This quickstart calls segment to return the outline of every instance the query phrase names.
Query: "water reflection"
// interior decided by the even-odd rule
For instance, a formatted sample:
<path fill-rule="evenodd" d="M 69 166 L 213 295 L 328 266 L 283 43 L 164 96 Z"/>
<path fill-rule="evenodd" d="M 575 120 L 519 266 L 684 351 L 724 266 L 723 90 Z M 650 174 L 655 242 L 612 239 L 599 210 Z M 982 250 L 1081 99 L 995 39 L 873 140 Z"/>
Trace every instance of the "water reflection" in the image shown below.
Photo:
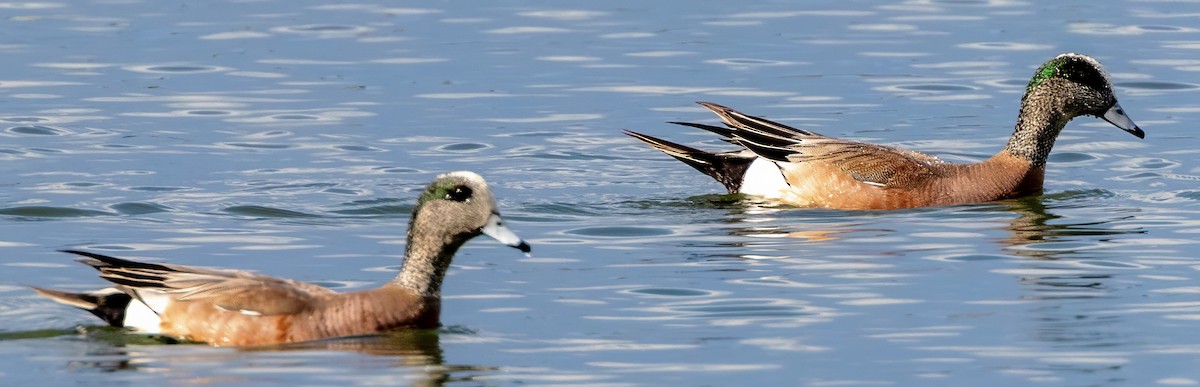
<path fill-rule="evenodd" d="M 441 332 L 437 330 L 412 330 L 394 332 L 382 335 L 327 340 L 270 347 L 240 349 L 246 352 L 277 351 L 349 351 L 391 359 L 385 366 L 389 368 L 401 367 L 413 371 L 406 378 L 405 384 L 421 386 L 441 386 L 448 382 L 456 381 L 452 374 L 467 371 L 481 371 L 494 369 L 489 367 L 463 366 L 446 366 L 440 343 Z M 360 384 L 364 381 L 348 378 L 344 381 Z"/>
<path fill-rule="evenodd" d="M 167 338 L 132 334 L 110 327 L 80 327 L 78 331 L 51 330 L 1 333 L 0 343 L 16 340 L 54 340 L 60 343 L 57 354 L 42 357 L 41 362 L 63 362 L 61 367 L 73 373 L 89 373 L 95 371 L 110 373 L 128 372 L 127 377 L 114 377 L 119 380 L 147 380 L 158 375 L 174 383 L 197 383 L 228 382 L 249 383 L 294 378 L 297 373 L 306 375 L 311 382 L 339 384 L 373 384 L 379 382 L 423 386 L 439 386 L 452 382 L 469 380 L 475 372 L 496 370 L 491 367 L 446 364 L 440 341 L 441 336 L 469 334 L 457 329 L 399 331 L 381 335 L 344 338 L 273 346 L 242 348 L 215 348 L 202 345 L 181 344 Z M 347 374 L 332 363 L 334 359 L 343 366 L 350 364 L 357 369 L 388 369 L 387 377 Z M 356 354 L 369 355 L 347 363 L 339 359 Z M 211 364 L 224 364 L 214 368 Z"/>
<path fill-rule="evenodd" d="M 993 227 L 1007 232 L 1007 236 L 997 240 L 1001 249 L 1021 257 L 1042 260 L 1057 260 L 1075 258 L 1086 252 L 1094 256 L 1094 250 L 1105 246 L 1108 241 L 1118 236 L 1148 233 L 1146 229 L 1128 224 L 1136 216 L 1116 210 L 1111 215 L 1087 218 L 1067 217 L 1055 214 L 1045 202 L 1050 201 L 1054 206 L 1073 209 L 1073 202 L 1111 196 L 1106 190 L 1088 191 L 1069 191 L 1046 196 L 1032 196 L 976 206 L 963 206 L 959 209 L 940 208 L 877 213 L 880 215 L 895 214 L 900 218 L 925 214 L 938 216 L 944 221 L 970 229 Z M 745 237 L 729 246 L 748 247 L 769 246 L 773 243 L 762 239 L 785 238 L 807 239 L 812 242 L 831 242 L 869 235 L 877 239 L 904 233 L 901 229 L 882 228 L 860 212 L 832 211 L 817 209 L 797 209 L 759 202 L 735 195 L 709 195 L 689 198 L 694 203 L 726 210 L 728 223 L 735 225 L 727 230 L 728 236 Z M 911 237 L 925 237 L 969 239 L 985 236 L 976 232 L 941 232 L 936 234 L 924 233 L 912 234 Z M 954 256 L 946 255 L 938 259 L 955 260 Z M 1012 218 L 1005 222 L 1000 217 Z"/>
<path fill-rule="evenodd" d="M 1129 321 L 1113 315 L 1101 304 L 1076 305 L 1083 300 L 1117 298 L 1113 293 L 1130 284 L 1126 273 L 1153 268 L 1148 264 L 1124 261 L 1117 242 L 1148 231 L 1128 222 L 1135 217 L 1119 208 L 1092 208 L 1096 199 L 1112 196 L 1105 191 L 1069 191 L 959 208 L 871 213 L 797 209 L 769 206 L 735 197 L 693 197 L 692 203 L 723 210 L 728 227 L 722 231 L 731 237 L 708 247 L 737 247 L 736 257 L 752 262 L 778 265 L 777 275 L 729 279 L 728 284 L 798 290 L 788 295 L 812 301 L 738 298 L 746 289 L 728 291 L 650 288 L 628 290 L 627 294 L 666 298 L 649 307 L 628 308 L 632 315 L 605 318 L 633 320 L 653 319 L 678 323 L 696 318 L 717 325 L 797 326 L 837 321 L 866 307 L 952 301 L 1011 310 L 1022 324 L 1027 324 L 1026 337 L 1013 341 L 1030 347 L 952 347 L 927 345 L 939 341 L 962 341 L 961 328 L 951 332 L 889 330 L 869 336 L 930 350 L 964 352 L 968 358 L 1006 357 L 1043 351 L 1054 353 L 1038 355 L 1041 362 L 1060 371 L 1040 375 L 1045 378 L 1061 378 L 1060 372 L 1091 372 L 1128 363 L 1128 353 L 1090 350 L 1094 348 L 1129 346 L 1130 336 L 1119 331 Z M 928 299 L 897 297 L 904 288 L 930 279 L 928 274 L 896 273 L 903 257 L 895 251 L 876 251 L 891 258 L 849 253 L 833 254 L 821 245 L 855 245 L 866 248 L 862 243 L 885 244 L 941 262 L 979 265 L 1017 285 L 1014 298 L 997 300 L 927 294 Z M 903 224 L 914 217 L 920 221 L 931 217 L 941 224 L 940 232 L 910 232 Z M 951 243 L 952 240 L 990 240 L 994 251 L 972 243 Z M 1091 216 L 1062 215 L 1081 210 L 1089 211 Z M 913 243 L 914 239 L 946 240 L 939 242 Z M 720 259 L 721 254 L 705 254 L 708 260 Z"/>
<path fill-rule="evenodd" d="M 1052 221 L 1064 218 L 1047 210 L 1046 196 L 1032 196 L 1003 202 L 1006 209 L 1018 215 L 1008 225 L 1007 230 L 1011 232 L 1011 236 L 1003 241 L 1009 247 L 1007 250 L 1022 257 L 1046 260 L 1071 258 L 1091 243 L 1085 241 L 1102 237 L 1146 233 L 1141 229 L 1120 229 L 1113 227 L 1113 223 L 1131 218 L 1131 215 L 1119 215 L 1114 218 L 1104 219 L 1073 219 L 1072 223 Z M 1100 190 L 1090 192 L 1070 192 L 1056 195 L 1049 200 L 1069 199 L 1078 199 L 1084 196 L 1105 195 Z M 1072 245 L 1079 249 L 1066 248 Z"/>

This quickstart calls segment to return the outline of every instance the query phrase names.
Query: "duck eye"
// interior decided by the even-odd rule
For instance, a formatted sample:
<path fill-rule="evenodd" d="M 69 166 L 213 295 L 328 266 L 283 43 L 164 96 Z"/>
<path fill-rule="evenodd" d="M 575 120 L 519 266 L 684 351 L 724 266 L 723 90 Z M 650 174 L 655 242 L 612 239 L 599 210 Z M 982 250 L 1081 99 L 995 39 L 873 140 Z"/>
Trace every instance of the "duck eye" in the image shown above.
<path fill-rule="evenodd" d="M 453 188 L 448 191 L 445 198 L 448 200 L 451 200 L 461 202 L 465 202 L 469 200 L 473 193 L 472 189 L 466 186 L 461 186 L 461 185 Z"/>

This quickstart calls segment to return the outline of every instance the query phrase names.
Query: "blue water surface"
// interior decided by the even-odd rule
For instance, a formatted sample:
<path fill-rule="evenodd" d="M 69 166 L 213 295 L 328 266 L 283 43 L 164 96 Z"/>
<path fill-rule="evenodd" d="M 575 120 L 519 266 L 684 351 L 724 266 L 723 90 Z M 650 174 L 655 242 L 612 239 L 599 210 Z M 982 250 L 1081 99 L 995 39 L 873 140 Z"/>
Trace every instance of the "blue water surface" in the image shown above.
<path fill-rule="evenodd" d="M 155 384 L 479 385 L 787 385 L 832 386 L 923 385 L 1200 385 L 1200 259 L 1194 249 L 1200 228 L 1199 148 L 1192 124 L 1200 113 L 1200 5 L 1195 1 L 853 1 L 358 2 L 101 0 L 66 2 L 1 2 L 0 165 L 0 385 Z M 459 251 L 445 284 L 441 329 L 255 349 L 173 345 L 99 328 L 94 316 L 35 296 L 25 285 L 84 291 L 106 286 L 93 272 L 55 249 L 77 248 L 137 259 L 245 269 L 351 291 L 384 284 L 399 268 L 408 218 L 419 190 L 438 173 L 466 168 L 488 178 L 509 226 L 535 246 L 530 258 L 482 237 Z M 1148 134 L 1141 141 L 1096 118 L 1080 117 L 1066 127 L 1048 164 L 1045 195 L 993 203 L 913 210 L 860 212 L 785 208 L 724 196 L 720 184 L 620 133 L 628 128 L 713 151 L 733 148 L 713 135 L 667 121 L 718 122 L 694 101 L 710 101 L 821 133 L 911 148 L 954 162 L 977 162 L 1000 150 L 1011 132 L 1023 88 L 1037 66 L 1063 51 L 1091 54 L 1108 68 L 1122 106 Z"/>

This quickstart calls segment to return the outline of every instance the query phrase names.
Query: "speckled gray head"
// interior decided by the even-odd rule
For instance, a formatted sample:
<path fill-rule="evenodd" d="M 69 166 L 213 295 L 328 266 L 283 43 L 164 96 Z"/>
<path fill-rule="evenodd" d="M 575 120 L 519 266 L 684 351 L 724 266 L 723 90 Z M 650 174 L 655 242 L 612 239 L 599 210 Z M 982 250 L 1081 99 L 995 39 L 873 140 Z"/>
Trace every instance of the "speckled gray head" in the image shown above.
<path fill-rule="evenodd" d="M 1143 139 L 1144 133 L 1128 116 L 1118 102 L 1113 91 L 1110 76 L 1098 61 L 1088 56 L 1074 53 L 1066 53 L 1057 56 L 1040 66 L 1027 86 L 1026 99 L 1042 85 L 1053 84 L 1056 79 L 1079 86 L 1074 94 L 1078 95 L 1076 107 L 1082 111 L 1070 112 L 1079 115 L 1091 115 L 1102 119 L 1127 132 Z"/>
<path fill-rule="evenodd" d="M 1100 118 L 1123 130 L 1140 138 L 1144 138 L 1145 134 L 1128 116 L 1115 97 L 1109 75 L 1095 59 L 1082 54 L 1066 53 L 1052 58 L 1037 69 L 1027 86 L 1021 105 L 1017 126 L 1006 148 L 1011 155 L 1028 160 L 1036 167 L 1044 166 L 1055 140 L 1069 120 L 1077 116 L 1088 115 Z"/>
<path fill-rule="evenodd" d="M 414 219 L 422 213 L 431 213 L 443 216 L 452 211 L 457 216 L 475 220 L 463 229 L 475 235 L 479 233 L 490 236 L 498 241 L 528 254 L 531 250 L 531 246 L 519 237 L 505 225 L 501 217 L 493 195 L 488 185 L 481 175 L 469 171 L 457 171 L 441 174 L 430 184 L 419 198 L 417 207 L 414 211 Z"/>

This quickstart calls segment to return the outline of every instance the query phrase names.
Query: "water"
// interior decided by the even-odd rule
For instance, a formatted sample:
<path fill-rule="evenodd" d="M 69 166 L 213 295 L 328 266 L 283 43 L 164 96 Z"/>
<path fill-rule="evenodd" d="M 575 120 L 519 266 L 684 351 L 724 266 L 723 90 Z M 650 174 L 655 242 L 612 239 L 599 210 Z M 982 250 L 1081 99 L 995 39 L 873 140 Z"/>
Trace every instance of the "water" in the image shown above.
<path fill-rule="evenodd" d="M 1200 383 L 1196 238 L 1200 215 L 1194 122 L 1199 114 L 1196 2 L 1119 2 L 1100 7 L 1088 2 L 773 2 L 429 3 L 277 1 L 172 2 L 96 1 L 0 3 L 6 21 L 0 129 L 0 384 L 208 383 L 486 385 L 571 384 L 614 385 L 1194 385 Z M 101 329 L 90 315 L 40 299 L 23 285 L 85 290 L 103 286 L 95 273 L 54 249 L 75 248 L 182 264 L 242 268 L 348 290 L 369 288 L 389 279 L 399 266 L 406 223 L 418 190 L 440 171 L 471 169 L 490 179 L 510 227 L 535 245 L 532 258 L 481 237 L 460 251 L 444 287 L 443 329 L 248 350 L 160 343 Z M 721 196 L 721 185 L 619 133 L 629 128 L 708 149 L 729 149 L 711 135 L 664 122 L 716 120 L 691 101 L 707 100 L 827 134 L 903 146 L 959 162 L 978 161 L 1000 149 L 1011 130 L 1020 93 L 1036 65 L 1069 50 L 1094 55 L 1111 71 L 1121 104 L 1148 135 L 1140 141 L 1096 119 L 1082 116 L 1067 127 L 1049 163 L 1046 195 L 997 203 L 888 212 L 852 212 L 768 207 Z"/>

